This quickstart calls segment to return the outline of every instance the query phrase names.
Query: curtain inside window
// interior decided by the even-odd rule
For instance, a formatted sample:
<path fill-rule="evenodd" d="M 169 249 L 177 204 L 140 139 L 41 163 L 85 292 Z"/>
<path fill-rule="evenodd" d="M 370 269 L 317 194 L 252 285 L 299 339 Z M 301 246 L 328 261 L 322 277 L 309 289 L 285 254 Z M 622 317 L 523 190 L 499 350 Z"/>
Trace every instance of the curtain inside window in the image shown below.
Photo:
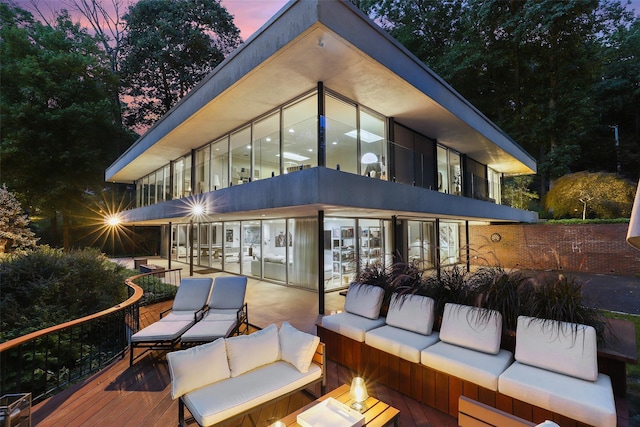
<path fill-rule="evenodd" d="M 318 228 L 316 219 L 294 219 L 293 242 L 293 256 L 292 271 L 289 276 L 294 285 L 305 288 L 317 290 L 318 286 Z"/>

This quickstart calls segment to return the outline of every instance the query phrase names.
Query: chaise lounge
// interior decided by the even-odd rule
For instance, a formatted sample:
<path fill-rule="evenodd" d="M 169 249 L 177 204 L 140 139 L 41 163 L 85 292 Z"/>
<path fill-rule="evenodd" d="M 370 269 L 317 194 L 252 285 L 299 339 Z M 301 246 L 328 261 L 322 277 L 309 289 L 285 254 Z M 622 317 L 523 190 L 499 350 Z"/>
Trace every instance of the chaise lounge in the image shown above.
<path fill-rule="evenodd" d="M 138 347 L 146 349 L 139 357 L 151 350 L 174 350 L 179 343 L 181 336 L 203 316 L 205 306 L 211 292 L 212 278 L 185 278 L 180 282 L 170 313 L 165 316 L 163 311 L 160 315 L 160 320 L 133 334 L 130 339 L 130 366 L 134 361 L 134 350 Z"/>

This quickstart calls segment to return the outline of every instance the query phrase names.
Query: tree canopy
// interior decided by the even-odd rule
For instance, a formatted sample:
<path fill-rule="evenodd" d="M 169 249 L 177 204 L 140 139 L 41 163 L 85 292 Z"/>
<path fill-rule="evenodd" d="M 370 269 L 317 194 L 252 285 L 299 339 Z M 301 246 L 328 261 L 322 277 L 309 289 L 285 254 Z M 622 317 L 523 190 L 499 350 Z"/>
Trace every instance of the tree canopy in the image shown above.
<path fill-rule="evenodd" d="M 18 250 L 35 248 L 38 239 L 29 227 L 29 220 L 21 205 L 14 195 L 7 190 L 5 185 L 0 188 L 0 253 L 8 253 Z"/>
<path fill-rule="evenodd" d="M 616 174 L 608 173 L 591 173 L 582 171 L 564 176 L 555 181 L 553 186 L 546 195 L 545 206 L 552 214 L 554 218 L 570 218 L 574 217 L 606 219 L 613 218 L 629 217 L 631 212 L 636 189 L 630 182 L 619 178 Z"/>
<path fill-rule="evenodd" d="M 53 217 L 62 212 L 65 224 L 80 202 L 83 193 L 92 188 L 102 188 L 105 167 L 118 154 L 114 148 L 118 140 L 132 140 L 112 117 L 110 96 L 116 89 L 105 53 L 99 48 L 97 39 L 72 21 L 67 12 L 62 12 L 52 26 L 35 21 L 30 13 L 3 3 L 0 6 L 0 56 L 3 62 L 0 74 L 2 85 L 0 100 L 2 131 L 0 142 L 3 180 L 33 214 L 40 213 Z"/>
<path fill-rule="evenodd" d="M 233 24 L 233 18 L 217 0 L 140 0 L 130 8 L 123 18 L 127 26 L 127 33 L 123 40 L 121 69 L 123 94 L 132 98 L 124 121 L 133 128 L 150 126 L 174 105 L 232 51 L 241 43 L 239 29 Z"/>

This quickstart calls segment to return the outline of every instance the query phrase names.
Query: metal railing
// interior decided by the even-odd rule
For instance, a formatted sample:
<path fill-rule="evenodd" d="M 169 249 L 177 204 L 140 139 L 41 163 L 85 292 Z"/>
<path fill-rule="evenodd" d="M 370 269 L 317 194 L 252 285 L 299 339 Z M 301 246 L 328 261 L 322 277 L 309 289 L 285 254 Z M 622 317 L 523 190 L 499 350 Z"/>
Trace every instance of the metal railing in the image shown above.
<path fill-rule="evenodd" d="M 132 330 L 137 330 L 139 322 L 139 310 L 141 306 L 174 298 L 181 277 L 181 268 L 137 275 L 125 280 L 129 290 L 129 298 L 122 303 L 98 313 L 28 334 L 0 344 L 0 396 L 10 393 L 31 392 L 34 404 L 80 381 L 110 364 L 118 357 L 124 357 Z"/>

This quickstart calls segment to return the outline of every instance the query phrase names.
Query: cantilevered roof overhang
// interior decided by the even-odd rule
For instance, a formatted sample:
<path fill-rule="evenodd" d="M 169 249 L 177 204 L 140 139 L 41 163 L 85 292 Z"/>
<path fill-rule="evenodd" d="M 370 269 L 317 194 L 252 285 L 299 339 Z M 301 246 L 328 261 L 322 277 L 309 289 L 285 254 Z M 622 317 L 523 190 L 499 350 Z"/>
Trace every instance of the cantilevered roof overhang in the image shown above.
<path fill-rule="evenodd" d="M 105 171 L 106 181 L 129 183 L 206 144 L 305 92 L 314 89 L 320 81 L 328 88 L 420 132 L 505 174 L 530 174 L 536 172 L 536 161 L 493 123 L 419 60 L 348 2 L 319 0 L 292 1 L 242 45 L 141 137 Z"/>

